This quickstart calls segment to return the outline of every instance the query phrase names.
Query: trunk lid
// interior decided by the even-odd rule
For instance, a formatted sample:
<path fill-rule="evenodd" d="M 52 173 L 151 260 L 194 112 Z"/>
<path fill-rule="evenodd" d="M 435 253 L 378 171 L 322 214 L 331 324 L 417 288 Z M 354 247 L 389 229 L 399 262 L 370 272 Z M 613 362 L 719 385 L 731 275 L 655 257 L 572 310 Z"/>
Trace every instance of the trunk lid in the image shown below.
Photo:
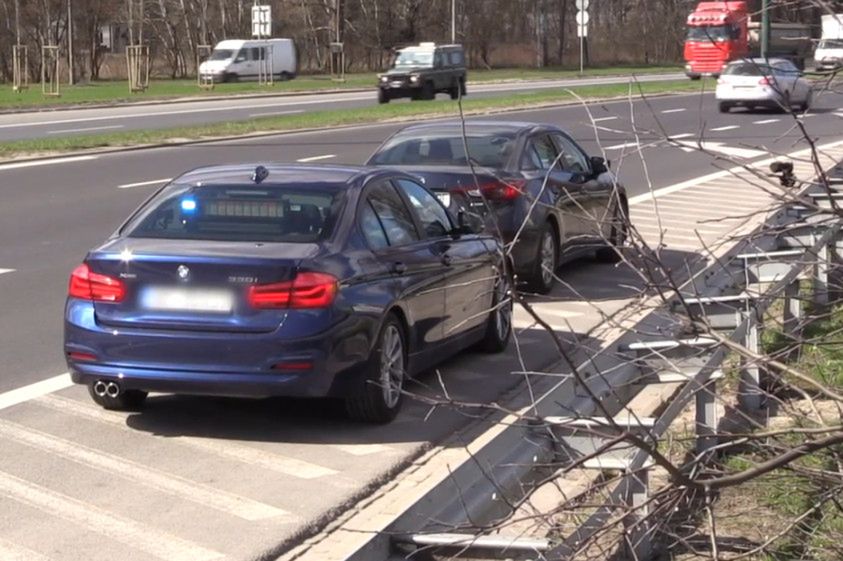
<path fill-rule="evenodd" d="M 110 242 L 89 254 L 86 261 L 91 271 L 121 280 L 125 287 L 125 296 L 121 302 L 95 302 L 96 322 L 107 326 L 127 328 L 200 331 L 267 332 L 278 329 L 288 313 L 282 309 L 254 309 L 247 303 L 248 286 L 288 281 L 293 278 L 302 260 L 315 256 L 318 252 L 317 244 L 233 242 L 216 241 L 121 238 Z"/>

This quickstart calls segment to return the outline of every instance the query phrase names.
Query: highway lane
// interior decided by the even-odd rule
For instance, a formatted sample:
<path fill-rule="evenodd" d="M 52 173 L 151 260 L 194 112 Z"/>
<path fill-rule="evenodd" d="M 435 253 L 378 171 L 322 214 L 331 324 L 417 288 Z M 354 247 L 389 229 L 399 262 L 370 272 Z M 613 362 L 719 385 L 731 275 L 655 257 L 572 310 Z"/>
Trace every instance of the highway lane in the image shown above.
<path fill-rule="evenodd" d="M 0 464 L 0 552 L 31 551 L 58 559 L 113 559 L 117 547 L 122 559 L 201 559 L 222 551 L 236 559 L 269 548 L 354 498 L 366 486 L 377 487 L 391 469 L 467 422 L 460 414 L 415 403 L 389 427 L 350 425 L 332 405 L 272 400 L 260 403 L 156 396 L 142 415 L 106 414 L 92 407 L 82 389 L 76 387 L 0 411 L 0 443 L 6 453 Z M 114 154 L 27 167 L 0 165 L 0 269 L 15 269 L 0 275 L 0 393 L 65 372 L 61 351 L 61 314 L 68 272 L 164 179 L 201 164 L 268 160 L 293 161 L 318 158 L 317 162 L 360 163 L 398 125 L 391 124 Z M 597 150 L 596 134 L 634 197 L 647 193 L 643 160 L 654 188 L 662 188 L 734 165 L 717 159 L 731 153 L 757 160 L 772 151 L 791 152 L 803 146 L 789 117 L 771 113 L 718 115 L 711 97 L 679 96 L 631 104 L 615 103 L 591 107 L 594 124 L 580 107 L 531 110 L 487 118 L 549 121 L 565 126 L 591 150 Z M 610 314 L 624 306 L 635 280 L 632 273 L 586 260 L 566 267 L 560 273 L 580 296 L 561 290 L 535 303 L 569 341 L 577 333 L 580 345 L 594 344 L 595 306 Z M 452 396 L 479 402 L 490 401 L 519 380 L 510 371 L 545 367 L 554 354 L 546 336 L 531 329 L 522 314 L 516 321 L 526 364 L 519 365 L 515 356 L 493 357 L 471 354 L 444 364 L 441 369 Z M 745 184 L 730 185 L 727 177 L 721 185 L 696 196 L 691 189 L 665 202 L 665 220 L 693 222 L 694 218 L 741 211 L 755 195 Z M 836 113 L 843 98 L 819 99 L 817 115 L 805 117 L 807 128 L 825 142 L 843 137 Z M 717 144 L 714 157 L 694 151 L 690 146 L 665 147 L 654 133 L 631 133 L 632 108 L 638 129 L 663 129 L 687 143 L 701 130 Z M 667 255 L 678 261 L 695 253 L 689 231 L 669 238 Z M 649 228 L 648 204 L 633 206 L 633 220 Z M 731 225 L 705 225 L 706 233 L 722 235 Z M 427 393 L 436 391 L 437 377 L 423 377 Z"/>
<path fill-rule="evenodd" d="M 225 99 L 207 100 L 173 103 L 133 104 L 104 108 L 63 109 L 59 111 L 36 111 L 20 113 L 0 114 L 0 142 L 5 141 L 150 129 L 160 129 L 303 113 L 327 108 L 346 109 L 377 105 L 374 84 L 371 91 L 322 94 L 310 94 L 249 98 L 233 96 Z M 581 85 L 599 85 L 625 83 L 630 77 L 600 77 L 594 78 L 495 83 L 491 84 L 469 84 L 470 98 L 482 98 L 514 93 L 525 93 Z M 684 79 L 682 74 L 644 75 L 637 79 L 643 82 Z M 392 103 L 409 103 L 409 100 L 398 100 Z M 440 94 L 439 99 L 448 98 Z"/>
<path fill-rule="evenodd" d="M 59 345 L 62 304 L 67 273 L 84 257 L 85 251 L 103 239 L 164 180 L 197 166 L 219 163 L 271 160 L 292 162 L 318 158 L 314 163 L 362 163 L 383 139 L 402 125 L 387 124 L 317 132 L 270 136 L 253 139 L 120 153 L 33 167 L 0 167 L 0 198 L 0 239 L 12 241 L 0 246 L 0 269 L 14 269 L 0 276 L 3 305 L 0 317 L 0 353 L 10 373 L 0 378 L 0 392 L 64 371 Z M 769 113 L 716 114 L 712 97 L 686 95 L 634 103 L 638 139 L 632 132 L 630 104 L 623 102 L 591 106 L 593 124 L 582 107 L 531 110 L 490 117 L 495 119 L 546 120 L 564 126 L 594 154 L 602 147 L 633 197 L 647 191 L 647 176 L 655 189 L 734 165 L 725 159 L 731 154 L 755 160 L 772 152 L 790 152 L 804 144 L 790 116 Z M 816 112 L 804 118 L 811 133 L 830 139 L 839 134 L 841 119 L 835 112 L 843 105 L 839 96 L 818 99 Z M 679 147 L 666 146 L 653 131 L 663 129 L 685 144 Z M 702 129 L 707 146 L 715 157 L 698 152 L 693 144 Z M 740 128 L 711 132 L 715 128 L 732 125 Z"/>
<path fill-rule="evenodd" d="M 33 167 L 0 167 L 0 239 L 9 241 L 0 246 L 0 269 L 15 269 L 0 276 L 3 304 L 0 316 L 0 353 L 10 373 L 0 378 L 0 392 L 64 371 L 59 345 L 62 304 L 67 273 L 84 257 L 84 252 L 116 228 L 127 214 L 164 180 L 197 166 L 220 163 L 269 160 L 293 162 L 298 160 L 319 158 L 315 163 L 362 163 L 383 139 L 402 125 L 389 124 L 272 136 L 253 139 L 120 153 Z M 634 103 L 638 139 L 632 132 L 631 105 L 622 102 L 590 107 L 595 123 L 591 123 L 583 107 L 531 110 L 490 117 L 495 119 L 546 120 L 564 126 L 594 154 L 601 145 L 633 197 L 647 190 L 647 176 L 655 189 L 734 165 L 725 159 L 731 154 L 752 159 L 767 156 L 767 151 L 790 152 L 804 144 L 790 116 L 769 113 L 717 114 L 712 97 L 686 95 Z M 842 120 L 835 112 L 843 105 L 840 98 L 829 96 L 818 100 L 816 111 L 804 119 L 811 133 L 827 138 L 838 136 Z M 667 147 L 653 131 L 663 129 L 687 145 Z M 702 129 L 707 147 L 713 150 L 714 157 L 698 152 L 693 143 Z M 718 128 L 732 125 L 740 128 L 711 132 Z"/>

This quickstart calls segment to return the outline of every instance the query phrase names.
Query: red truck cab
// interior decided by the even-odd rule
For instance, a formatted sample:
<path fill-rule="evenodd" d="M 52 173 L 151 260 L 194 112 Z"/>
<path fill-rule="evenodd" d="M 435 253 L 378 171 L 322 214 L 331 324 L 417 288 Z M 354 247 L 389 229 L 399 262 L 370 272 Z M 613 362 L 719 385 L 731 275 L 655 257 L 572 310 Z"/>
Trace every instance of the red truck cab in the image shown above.
<path fill-rule="evenodd" d="M 747 3 L 743 1 L 708 1 L 699 3 L 694 12 L 690 14 L 687 20 L 688 32 L 684 48 L 685 72 L 691 79 L 698 79 L 703 75 L 719 76 L 724 65 L 733 60 L 748 56 L 749 51 L 748 18 Z"/>

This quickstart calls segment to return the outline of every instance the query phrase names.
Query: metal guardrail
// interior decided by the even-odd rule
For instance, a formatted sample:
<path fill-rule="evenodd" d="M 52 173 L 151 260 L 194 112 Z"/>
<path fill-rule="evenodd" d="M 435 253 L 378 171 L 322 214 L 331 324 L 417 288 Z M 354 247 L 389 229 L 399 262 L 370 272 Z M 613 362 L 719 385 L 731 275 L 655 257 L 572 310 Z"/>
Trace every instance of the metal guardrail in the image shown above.
<path fill-rule="evenodd" d="M 696 400 L 696 454 L 708 454 L 717 443 L 716 384 L 722 373 L 719 368 L 731 348 L 720 339 L 683 332 L 678 325 L 704 324 L 728 341 L 756 353 L 760 344 L 759 327 L 764 313 L 776 299 L 785 299 L 784 328 L 798 330 L 802 311 L 798 291 L 805 268 L 812 268 L 814 303 L 828 303 L 828 276 L 841 225 L 822 209 L 837 209 L 838 194 L 813 185 L 802 191 L 802 202 L 782 209 L 710 267 L 686 283 L 672 305 L 672 312 L 684 315 L 686 321 L 674 323 L 655 311 L 640 323 L 648 329 L 633 329 L 581 366 L 580 377 L 588 386 L 586 392 L 573 376 L 558 383 L 529 409 L 531 421 L 513 422 L 432 490 L 347 560 L 366 561 L 402 558 L 409 553 L 417 560 L 436 548 L 446 548 L 451 556 L 466 554 L 473 558 L 505 554 L 508 559 L 526 555 L 557 559 L 572 555 L 624 507 L 625 546 L 633 558 L 645 559 L 651 554 L 654 526 L 648 515 L 648 471 L 653 462 L 645 449 L 621 445 L 610 438 L 620 429 L 652 439 L 660 438 L 692 399 Z M 579 463 L 580 468 L 623 473 L 605 503 L 564 540 L 510 537 L 478 533 L 476 529 L 505 520 L 519 501 L 556 473 L 554 466 L 570 466 Z M 681 387 L 657 418 L 600 417 L 601 409 L 618 416 L 643 384 L 682 383 Z M 757 364 L 742 362 L 739 392 L 741 408 L 751 411 L 762 407 L 761 375 Z M 641 333 L 673 332 L 673 337 L 642 340 Z M 607 434 L 595 439 L 596 428 L 605 426 Z M 559 417 L 574 410 L 578 417 Z M 600 409 L 591 395 L 599 397 Z"/>

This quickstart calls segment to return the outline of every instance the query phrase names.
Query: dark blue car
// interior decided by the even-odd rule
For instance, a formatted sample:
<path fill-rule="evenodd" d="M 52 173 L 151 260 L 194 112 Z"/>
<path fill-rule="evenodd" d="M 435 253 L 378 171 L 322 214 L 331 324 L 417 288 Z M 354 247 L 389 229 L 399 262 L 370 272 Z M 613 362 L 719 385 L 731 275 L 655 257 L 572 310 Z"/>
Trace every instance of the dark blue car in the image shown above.
<path fill-rule="evenodd" d="M 71 275 L 65 315 L 65 353 L 74 382 L 87 385 L 94 401 L 108 409 L 138 408 L 150 392 L 256 397 L 283 396 L 343 398 L 351 417 L 378 422 L 390 421 L 400 409 L 405 379 L 472 345 L 496 353 L 506 348 L 511 330 L 511 301 L 499 243 L 491 236 L 474 233 L 451 216 L 437 199 L 413 178 L 399 171 L 344 167 L 273 165 L 261 166 L 238 165 L 200 169 L 177 178 L 144 203 L 108 241 L 91 251 Z"/>

